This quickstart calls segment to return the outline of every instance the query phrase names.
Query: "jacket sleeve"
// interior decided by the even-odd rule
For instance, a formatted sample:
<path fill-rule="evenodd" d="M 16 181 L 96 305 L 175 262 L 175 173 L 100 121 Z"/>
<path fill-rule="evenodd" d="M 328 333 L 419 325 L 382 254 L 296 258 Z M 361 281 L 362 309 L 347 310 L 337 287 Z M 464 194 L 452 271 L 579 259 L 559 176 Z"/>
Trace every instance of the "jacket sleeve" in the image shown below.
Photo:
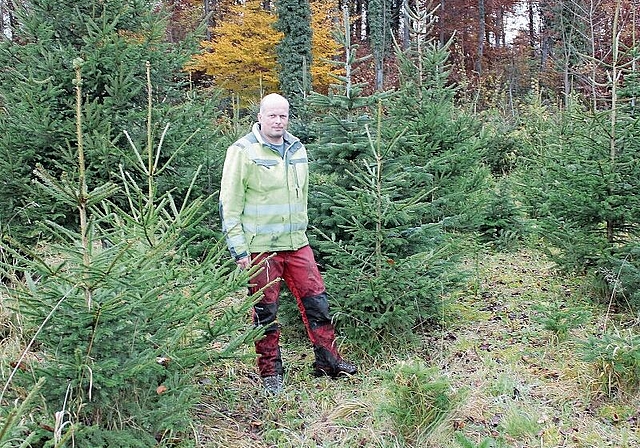
<path fill-rule="evenodd" d="M 230 253 L 236 260 L 244 257 L 249 254 L 248 244 L 243 231 L 242 222 L 242 216 L 245 202 L 246 180 L 246 159 L 240 147 L 233 145 L 227 149 L 227 151 L 223 168 L 219 198 L 219 211 L 222 223 L 222 227 Z"/>

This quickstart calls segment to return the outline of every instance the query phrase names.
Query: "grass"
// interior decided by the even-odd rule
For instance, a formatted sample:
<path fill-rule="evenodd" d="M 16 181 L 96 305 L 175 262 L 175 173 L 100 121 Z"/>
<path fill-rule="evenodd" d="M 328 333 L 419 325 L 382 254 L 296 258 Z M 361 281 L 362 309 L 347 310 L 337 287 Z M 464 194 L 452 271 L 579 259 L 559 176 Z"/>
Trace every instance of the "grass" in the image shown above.
<path fill-rule="evenodd" d="M 551 263 L 533 250 L 516 253 L 487 255 L 473 262 L 475 275 L 465 290 L 452 298 L 438 327 L 417 329 L 414 341 L 390 341 L 373 356 L 352 341 L 340 340 L 342 353 L 359 364 L 360 372 L 352 377 L 335 380 L 310 376 L 313 354 L 300 323 L 290 322 L 283 328 L 283 356 L 286 367 L 285 392 L 273 398 L 263 394 L 253 360 L 226 360 L 207 367 L 204 377 L 194 379 L 201 384 L 203 398 L 194 412 L 197 424 L 191 432 L 198 448 L 297 448 L 336 447 L 423 448 L 490 447 L 496 448 L 609 447 L 628 448 L 640 446 L 640 397 L 636 389 L 612 397 L 604 390 L 598 369 L 581 358 L 578 341 L 602 334 L 604 328 L 636 325 L 628 316 L 608 314 L 605 305 L 593 305 L 577 278 L 565 278 L 554 270 Z M 20 324 L 1 308 L 1 372 L 5 379 L 10 362 L 19 352 Z M 568 320 L 557 310 L 569 310 L 582 318 L 578 324 Z M 555 304 L 541 309 L 539 304 Z"/>
<path fill-rule="evenodd" d="M 637 392 L 620 397 L 608 397 L 597 386 L 597 373 L 581 360 L 575 341 L 598 332 L 603 326 L 606 313 L 585 298 L 578 279 L 562 277 L 542 255 L 530 250 L 514 254 L 493 254 L 473 263 L 476 276 L 465 293 L 457 296 L 447 308 L 441 328 L 423 329 L 415 343 L 388 346 L 374 357 L 359 352 L 356 344 L 341 346 L 345 355 L 357 361 L 361 371 L 354 377 L 336 380 L 309 376 L 312 353 L 299 327 L 291 323 L 284 328 L 283 355 L 287 368 L 285 393 L 275 398 L 264 397 L 252 362 L 230 362 L 224 366 L 212 366 L 209 373 L 211 380 L 200 412 L 200 447 L 382 447 L 450 447 L 475 446 L 498 447 L 640 447 L 640 402 Z M 408 366 L 424 365 L 421 375 L 433 368 L 452 399 L 450 409 L 440 415 L 429 431 L 413 432 L 402 423 L 412 421 L 403 411 L 430 418 L 429 399 L 423 387 L 408 392 L 414 402 L 403 404 L 398 399 L 398 383 L 388 383 Z M 563 321 L 560 339 L 554 328 L 537 314 L 541 303 L 565 304 L 582 317 L 578 324 Z M 415 429 L 425 424 L 413 421 Z"/>

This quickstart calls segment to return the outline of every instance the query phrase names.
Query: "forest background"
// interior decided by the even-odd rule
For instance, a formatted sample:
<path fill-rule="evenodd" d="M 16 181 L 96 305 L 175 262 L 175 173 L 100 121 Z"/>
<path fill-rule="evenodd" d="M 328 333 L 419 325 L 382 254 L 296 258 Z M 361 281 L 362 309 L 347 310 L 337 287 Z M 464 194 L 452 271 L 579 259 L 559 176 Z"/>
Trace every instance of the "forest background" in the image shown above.
<path fill-rule="evenodd" d="M 423 348 L 424 341 L 449 335 L 456 304 L 484 302 L 477 275 L 484 259 L 512 251 L 535 250 L 545 254 L 559 274 L 580 282 L 580 296 L 597 312 L 588 318 L 578 300 L 562 291 L 536 303 L 530 322 L 552 332 L 558 344 L 591 321 L 592 329 L 565 348 L 589 366 L 590 376 L 606 403 L 633 401 L 640 383 L 638 238 L 640 165 L 638 6 L 636 1 L 443 1 L 427 3 L 378 0 L 343 2 L 292 0 L 232 2 L 220 1 L 0 1 L 0 218 L 2 281 L 1 446 L 191 446 L 200 442 L 195 428 L 203 389 L 218 397 L 215 409 L 233 409 L 246 391 L 233 395 L 224 380 L 229 358 L 250 358 L 251 341 L 261 333 L 246 321 L 253 299 L 241 294 L 250 274 L 236 271 L 223 246 L 215 198 L 226 147 L 249 130 L 262 94 L 278 90 L 292 102 L 291 131 L 302 139 L 311 154 L 310 236 L 329 289 L 337 326 L 347 349 L 363 361 L 364 376 L 389 382 L 384 395 L 391 397 L 381 411 L 394 425 L 377 436 L 357 434 L 353 446 L 424 446 L 527 446 L 540 435 L 540 425 L 558 423 L 537 419 L 531 431 L 520 432 L 502 423 L 483 422 L 486 433 L 457 420 L 443 432 L 442 424 L 462 400 L 422 354 L 381 374 L 380 360 L 398 355 L 398 346 Z M 289 435 L 250 422 L 251 434 L 270 446 L 296 446 Z M 618 408 L 609 423 L 624 423 L 618 446 L 633 446 L 637 431 L 637 414 L 622 418 Z M 283 303 L 283 322 L 295 321 L 296 310 Z"/>

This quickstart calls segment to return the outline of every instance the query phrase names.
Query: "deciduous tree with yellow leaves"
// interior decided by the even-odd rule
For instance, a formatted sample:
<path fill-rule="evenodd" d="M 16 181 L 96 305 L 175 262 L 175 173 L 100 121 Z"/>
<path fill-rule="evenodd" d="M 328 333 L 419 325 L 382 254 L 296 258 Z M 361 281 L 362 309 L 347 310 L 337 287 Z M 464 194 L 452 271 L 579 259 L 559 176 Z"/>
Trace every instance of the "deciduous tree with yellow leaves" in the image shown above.
<path fill-rule="evenodd" d="M 240 96 L 241 101 L 245 101 L 259 99 L 264 92 L 278 90 L 278 80 L 275 68 L 276 64 L 275 47 L 283 35 L 272 28 L 277 18 L 275 14 L 264 9 L 259 0 L 250 0 L 245 3 L 231 6 L 228 14 L 219 25 L 212 30 L 212 41 L 202 41 L 204 52 L 195 56 L 187 66 L 187 70 L 202 72 L 211 77 L 216 86 Z"/>
<path fill-rule="evenodd" d="M 187 66 L 187 70 L 205 74 L 213 81 L 214 85 L 230 93 L 238 95 L 243 104 L 258 100 L 266 92 L 280 90 L 277 72 L 278 68 L 275 51 L 276 45 L 283 39 L 283 34 L 272 28 L 277 19 L 275 12 L 265 9 L 261 0 L 249 0 L 242 4 L 226 5 L 221 10 L 226 11 L 224 15 L 216 18 L 217 26 L 211 30 L 211 40 L 201 42 L 203 52 L 194 56 Z M 326 61 L 335 57 L 340 51 L 340 45 L 332 36 L 331 32 L 333 25 L 335 12 L 332 6 L 321 0 L 312 0 L 310 4 L 312 12 L 311 26 L 313 31 L 312 44 L 313 62 L 311 68 L 313 90 L 325 93 L 330 83 L 334 81 L 331 75 L 337 73 L 337 69 Z"/>
<path fill-rule="evenodd" d="M 340 12 L 337 7 L 329 2 L 321 0 L 311 0 L 310 4 L 312 13 L 311 22 L 313 31 L 312 44 L 312 52 L 313 60 L 311 68 L 312 82 L 313 90 L 319 93 L 326 94 L 330 85 L 336 82 L 335 75 L 343 74 L 344 70 L 328 62 L 339 56 L 343 50 L 343 45 L 336 41 L 333 35 L 335 24 L 340 22 Z"/>

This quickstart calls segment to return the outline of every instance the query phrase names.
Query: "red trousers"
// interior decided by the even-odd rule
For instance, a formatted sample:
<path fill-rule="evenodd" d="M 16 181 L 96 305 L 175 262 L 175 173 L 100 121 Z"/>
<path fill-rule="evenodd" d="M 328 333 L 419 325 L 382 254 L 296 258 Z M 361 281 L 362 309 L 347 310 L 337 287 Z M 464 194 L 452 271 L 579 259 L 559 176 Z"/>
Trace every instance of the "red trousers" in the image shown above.
<path fill-rule="evenodd" d="M 255 325 L 265 327 L 265 335 L 255 343 L 259 373 L 263 377 L 284 373 L 279 343 L 280 329 L 277 318 L 281 280 L 284 280 L 296 301 L 309 338 L 313 345 L 316 363 L 320 367 L 330 368 L 341 359 L 335 344 L 335 333 L 331 318 L 325 286 L 313 255 L 312 249 L 308 245 L 295 251 L 286 251 L 264 254 L 252 254 L 252 263 L 262 267 L 251 279 L 250 293 L 254 294 L 264 287 L 262 299 L 254 306 L 253 320 Z"/>

